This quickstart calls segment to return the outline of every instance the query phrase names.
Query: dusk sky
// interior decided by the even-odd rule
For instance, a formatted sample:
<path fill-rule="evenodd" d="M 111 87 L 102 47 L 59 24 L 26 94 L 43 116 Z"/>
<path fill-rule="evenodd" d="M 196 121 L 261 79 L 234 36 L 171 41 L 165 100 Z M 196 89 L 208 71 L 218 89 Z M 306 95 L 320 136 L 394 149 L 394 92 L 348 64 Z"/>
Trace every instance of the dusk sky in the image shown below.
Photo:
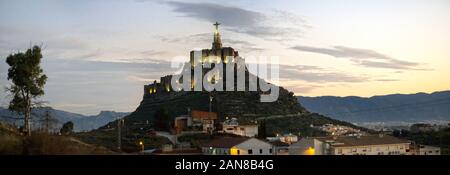
<path fill-rule="evenodd" d="M 32 1 L 28 0 L 0 0 L 0 106 L 7 106 L 9 99 L 3 89 L 10 84 L 6 79 L 8 66 L 4 61 L 9 54 L 27 49 L 32 44 L 43 45 L 43 69 L 49 78 L 45 88 L 46 94 L 42 97 L 54 108 L 85 114 L 96 114 L 102 110 L 132 111 L 137 107 L 143 96 L 143 85 L 175 71 L 168 66 L 174 56 L 188 56 L 191 50 L 211 47 L 213 36 L 213 23 L 218 20 L 221 24 L 220 30 L 224 46 L 230 46 L 238 50 L 241 56 L 280 56 L 280 84 L 298 95 L 309 96 L 370 96 L 397 93 L 411 93 L 450 90 L 450 0 L 361 0 L 357 1 L 335 0 L 295 0 L 289 1 L 255 0 L 182 1 L 122 0 L 118 1 L 86 0 L 71 1 L 55 0 Z"/>

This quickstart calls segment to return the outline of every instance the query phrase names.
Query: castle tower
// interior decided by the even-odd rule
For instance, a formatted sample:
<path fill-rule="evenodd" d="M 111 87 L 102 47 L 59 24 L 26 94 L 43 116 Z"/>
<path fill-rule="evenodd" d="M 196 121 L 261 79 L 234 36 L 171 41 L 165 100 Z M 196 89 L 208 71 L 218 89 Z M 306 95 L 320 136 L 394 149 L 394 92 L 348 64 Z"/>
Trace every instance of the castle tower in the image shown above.
<path fill-rule="evenodd" d="M 213 51 L 215 49 L 221 49 L 222 47 L 221 39 L 220 34 L 218 28 L 220 24 L 221 23 L 215 22 L 217 23 L 213 24 L 215 27 L 214 38 L 214 42 L 212 43 L 212 47 Z"/>

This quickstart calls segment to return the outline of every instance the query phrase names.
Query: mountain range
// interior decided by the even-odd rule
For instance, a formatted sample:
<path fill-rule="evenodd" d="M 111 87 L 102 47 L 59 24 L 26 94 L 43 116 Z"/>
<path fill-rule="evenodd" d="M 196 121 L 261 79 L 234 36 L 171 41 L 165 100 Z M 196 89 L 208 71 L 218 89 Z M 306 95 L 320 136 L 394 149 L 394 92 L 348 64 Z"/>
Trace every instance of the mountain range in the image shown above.
<path fill-rule="evenodd" d="M 43 115 L 44 117 L 48 110 L 53 119 L 57 119 L 53 123 L 52 128 L 56 130 L 60 128 L 63 123 L 70 121 L 74 122 L 74 131 L 89 131 L 97 128 L 117 119 L 122 118 L 130 113 L 125 112 L 105 111 L 101 111 L 98 115 L 94 115 L 90 116 L 59 110 L 46 107 L 41 108 L 37 108 L 32 110 L 33 118 L 33 124 L 34 128 L 43 126 Z M 14 124 L 18 126 L 22 125 L 22 120 L 14 119 L 20 117 L 16 113 L 4 108 L 0 107 L 0 121 L 6 122 L 12 124 Z"/>
<path fill-rule="evenodd" d="M 442 91 L 440 92 L 435 92 L 430 94 L 426 93 L 406 94 L 397 94 L 369 97 L 369 98 L 353 96 L 343 97 L 330 96 L 312 97 L 297 97 L 299 102 L 309 111 L 314 112 L 339 120 L 355 123 L 368 123 L 372 122 L 393 123 L 433 123 L 446 122 L 450 121 L 450 91 Z"/>

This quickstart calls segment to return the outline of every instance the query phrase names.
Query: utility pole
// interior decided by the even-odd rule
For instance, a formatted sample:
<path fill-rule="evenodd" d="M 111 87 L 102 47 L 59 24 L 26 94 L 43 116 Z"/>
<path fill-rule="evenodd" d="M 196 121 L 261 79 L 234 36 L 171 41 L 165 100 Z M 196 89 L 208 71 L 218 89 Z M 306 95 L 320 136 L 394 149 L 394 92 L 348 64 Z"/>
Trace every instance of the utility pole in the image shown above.
<path fill-rule="evenodd" d="M 209 112 L 212 112 L 212 102 L 213 98 L 211 94 L 209 94 Z"/>

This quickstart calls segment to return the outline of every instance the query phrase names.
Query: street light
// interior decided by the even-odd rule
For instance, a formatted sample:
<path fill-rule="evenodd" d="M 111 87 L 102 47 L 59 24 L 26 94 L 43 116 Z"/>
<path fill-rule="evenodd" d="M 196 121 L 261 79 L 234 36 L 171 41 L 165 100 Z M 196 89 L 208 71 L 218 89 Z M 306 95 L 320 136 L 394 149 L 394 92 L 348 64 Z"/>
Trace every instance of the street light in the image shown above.
<path fill-rule="evenodd" d="M 211 104 L 213 100 L 213 97 L 210 93 L 209 98 L 209 112 L 212 112 L 212 104 Z"/>

